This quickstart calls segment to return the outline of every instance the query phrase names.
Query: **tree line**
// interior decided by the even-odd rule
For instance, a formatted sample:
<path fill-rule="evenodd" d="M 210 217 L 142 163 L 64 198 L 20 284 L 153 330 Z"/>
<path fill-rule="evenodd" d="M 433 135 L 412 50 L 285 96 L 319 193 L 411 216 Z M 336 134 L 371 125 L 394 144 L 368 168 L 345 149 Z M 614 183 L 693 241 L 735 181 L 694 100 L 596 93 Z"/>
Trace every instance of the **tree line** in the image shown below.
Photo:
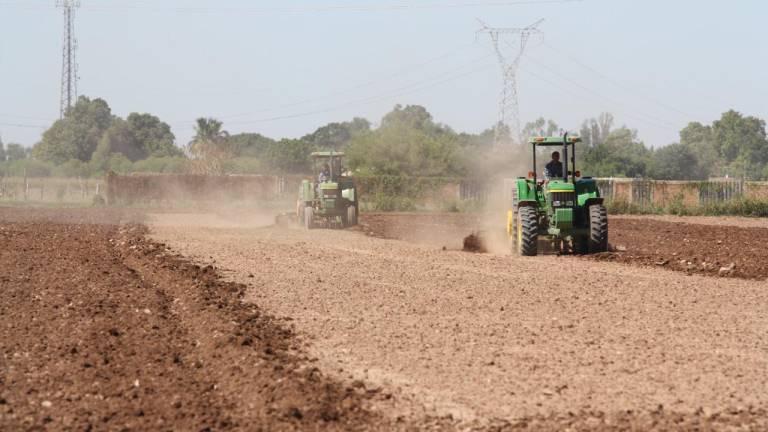
<path fill-rule="evenodd" d="M 436 121 L 426 108 L 417 105 L 397 106 L 383 117 L 377 128 L 364 118 L 328 124 L 298 139 L 275 139 L 256 133 L 229 134 L 220 120 L 200 117 L 195 124 L 195 137 L 188 143 L 179 146 L 169 125 L 152 114 L 131 112 L 125 119 L 113 115 L 107 101 L 83 97 L 43 134 L 42 139 L 29 150 L 17 144 L 0 145 L 0 175 L 61 176 L 97 176 L 111 170 L 119 173 L 140 172 L 232 174 L 307 174 L 310 170 L 311 151 L 332 149 L 347 152 L 349 168 L 359 175 L 436 177 L 486 177 L 490 174 L 516 176 L 528 171 L 530 149 L 524 144 L 510 144 L 501 149 L 494 145 L 494 127 L 476 134 L 458 132 Z M 768 145 L 764 120 L 729 110 L 710 124 L 691 122 L 680 132 L 680 141 L 654 149 L 640 140 L 635 129 L 617 125 L 609 112 L 584 120 L 578 131 L 583 141 L 577 148 L 579 171 L 597 177 L 644 177 L 666 180 L 702 180 L 714 177 L 727 177 L 760 180 L 768 179 Z M 525 125 L 523 136 L 562 134 L 563 130 L 555 120 L 541 118 Z M 502 130 L 502 140 L 512 142 L 508 130 Z"/>

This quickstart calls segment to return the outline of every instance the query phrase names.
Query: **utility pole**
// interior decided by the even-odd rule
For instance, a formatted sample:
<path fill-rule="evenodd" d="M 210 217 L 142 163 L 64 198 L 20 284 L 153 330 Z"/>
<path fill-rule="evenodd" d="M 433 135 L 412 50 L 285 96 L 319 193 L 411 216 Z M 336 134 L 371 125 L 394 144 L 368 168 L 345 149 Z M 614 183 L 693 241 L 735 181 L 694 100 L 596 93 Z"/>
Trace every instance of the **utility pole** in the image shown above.
<path fill-rule="evenodd" d="M 541 19 L 526 27 L 520 28 L 493 28 L 480 21 L 482 27 L 476 34 L 484 33 L 489 35 L 496 51 L 502 72 L 503 84 L 499 106 L 499 120 L 495 127 L 494 144 L 498 148 L 503 144 L 504 136 L 508 130 L 512 140 L 522 143 L 518 93 L 518 73 L 520 61 L 528 41 L 532 35 L 538 35 L 543 34 L 537 27 L 545 20 Z M 503 41 L 508 47 L 501 47 Z"/>
<path fill-rule="evenodd" d="M 77 100 L 77 92 L 78 68 L 76 58 L 77 42 L 74 30 L 74 23 L 75 11 L 80 5 L 80 0 L 57 0 L 56 6 L 63 9 L 64 20 L 63 51 L 61 81 L 60 112 L 60 117 L 63 118 L 68 108 L 72 106 Z"/>

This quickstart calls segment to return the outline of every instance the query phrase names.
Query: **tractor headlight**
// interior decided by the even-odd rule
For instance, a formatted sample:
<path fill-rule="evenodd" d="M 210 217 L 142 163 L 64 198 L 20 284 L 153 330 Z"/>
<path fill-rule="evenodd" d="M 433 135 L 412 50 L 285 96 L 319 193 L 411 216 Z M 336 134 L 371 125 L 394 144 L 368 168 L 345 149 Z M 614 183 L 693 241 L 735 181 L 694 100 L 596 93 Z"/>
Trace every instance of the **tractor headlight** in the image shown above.
<path fill-rule="evenodd" d="M 555 207 L 560 207 L 561 205 L 561 201 L 553 201 L 553 204 L 551 204 Z"/>

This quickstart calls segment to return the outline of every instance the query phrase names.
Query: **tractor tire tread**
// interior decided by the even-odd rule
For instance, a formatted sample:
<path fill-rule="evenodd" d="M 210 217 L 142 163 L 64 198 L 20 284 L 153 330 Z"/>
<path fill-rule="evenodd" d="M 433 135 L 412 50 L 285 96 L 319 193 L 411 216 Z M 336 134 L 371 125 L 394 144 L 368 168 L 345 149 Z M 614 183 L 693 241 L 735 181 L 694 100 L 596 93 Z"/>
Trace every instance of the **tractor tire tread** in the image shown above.
<path fill-rule="evenodd" d="M 589 223 L 590 230 L 588 242 L 588 247 L 589 253 L 595 253 L 606 252 L 608 249 L 608 217 L 606 208 L 601 204 L 597 204 L 589 207 Z"/>
<path fill-rule="evenodd" d="M 538 219 L 537 210 L 532 207 L 523 207 L 518 209 L 519 218 L 522 230 L 521 243 L 518 247 L 519 249 L 519 253 L 524 256 L 536 256 L 538 252 Z"/>

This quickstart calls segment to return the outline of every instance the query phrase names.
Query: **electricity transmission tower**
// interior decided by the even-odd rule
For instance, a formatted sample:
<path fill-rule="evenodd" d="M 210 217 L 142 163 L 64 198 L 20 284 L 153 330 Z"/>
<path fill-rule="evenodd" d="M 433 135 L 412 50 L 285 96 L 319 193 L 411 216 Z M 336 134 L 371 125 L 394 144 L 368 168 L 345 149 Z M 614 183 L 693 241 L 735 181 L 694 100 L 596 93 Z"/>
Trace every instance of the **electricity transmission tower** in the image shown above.
<path fill-rule="evenodd" d="M 503 84 L 499 107 L 499 120 L 495 127 L 494 144 L 499 147 L 507 134 L 513 140 L 521 142 L 521 131 L 518 94 L 518 71 L 521 58 L 524 53 L 527 44 L 531 36 L 543 34 L 537 27 L 545 20 L 541 19 L 526 27 L 520 28 L 493 28 L 480 21 L 482 28 L 476 33 L 484 33 L 489 35 L 494 46 L 502 70 Z M 508 46 L 502 47 L 502 42 Z"/>
<path fill-rule="evenodd" d="M 80 0 L 57 0 L 56 6 L 63 9 L 64 21 L 63 50 L 61 81 L 60 110 L 60 117 L 63 118 L 68 108 L 72 106 L 77 100 L 77 92 L 78 70 L 76 59 L 77 42 L 74 30 L 74 23 L 75 11 L 80 5 Z"/>

